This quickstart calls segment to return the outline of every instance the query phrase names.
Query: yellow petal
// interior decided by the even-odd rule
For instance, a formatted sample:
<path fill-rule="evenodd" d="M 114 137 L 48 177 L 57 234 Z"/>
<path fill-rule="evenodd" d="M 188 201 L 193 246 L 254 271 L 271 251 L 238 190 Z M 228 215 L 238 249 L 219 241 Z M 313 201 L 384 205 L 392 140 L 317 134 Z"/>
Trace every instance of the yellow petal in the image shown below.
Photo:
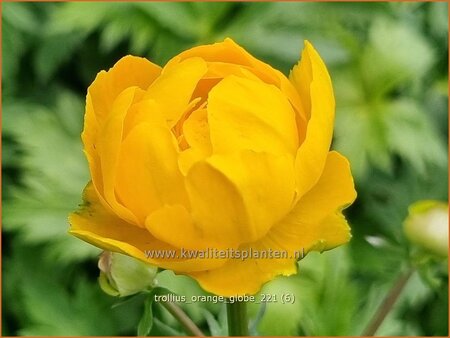
<path fill-rule="evenodd" d="M 193 221 L 192 216 L 185 207 L 179 204 L 173 205 L 165 205 L 160 209 L 152 213 L 146 220 L 146 227 L 155 237 L 173 246 L 190 250 L 205 250 L 215 248 L 219 249 L 230 247 L 225 243 L 215 238 L 208 237 L 201 227 Z"/>
<path fill-rule="evenodd" d="M 223 80 L 211 90 L 208 100 L 208 118 L 213 148 L 215 153 L 235 152 L 241 150 L 250 150 L 268 152 L 276 154 L 285 153 L 295 154 L 298 147 L 298 136 L 296 128 L 295 113 L 284 95 L 276 87 L 251 80 L 234 76 L 229 76 Z"/>
<path fill-rule="evenodd" d="M 296 161 L 297 181 L 299 196 L 303 195 L 307 191 L 312 188 L 319 178 L 324 167 L 328 152 L 331 143 L 334 123 L 335 103 L 331 81 L 325 65 L 318 54 L 309 42 L 305 42 L 305 46 L 299 66 L 295 67 L 292 71 L 291 77 L 299 92 L 306 111 L 310 111 L 310 118 L 307 125 L 306 136 L 298 151 Z"/>
<path fill-rule="evenodd" d="M 71 227 L 69 232 L 73 235 L 98 247 L 111 251 L 122 253 L 136 258 L 140 260 L 163 268 L 170 269 L 180 272 L 200 271 L 208 269 L 213 269 L 224 264 L 224 260 L 216 259 L 192 259 L 181 258 L 180 254 L 180 250 L 154 238 L 146 229 L 141 228 L 131 225 L 108 211 L 101 203 L 95 190 L 91 184 L 88 184 L 84 192 L 84 204 L 81 209 L 69 215 L 69 222 Z M 157 258 L 155 255 L 152 259 L 146 252 L 150 249 L 154 255 L 158 252 L 161 256 L 173 251 L 175 258 L 161 257 Z"/>
<path fill-rule="evenodd" d="M 193 57 L 173 65 L 166 65 L 160 77 L 149 87 L 145 98 L 155 100 L 159 105 L 171 129 L 182 116 L 191 100 L 192 95 L 199 81 L 206 72 L 207 68 L 206 62 L 200 58 Z"/>
<path fill-rule="evenodd" d="M 209 128 L 206 109 L 198 109 L 191 114 L 183 124 L 183 133 L 184 139 L 189 147 L 181 152 L 179 155 L 179 163 L 180 169 L 185 176 L 190 168 L 197 162 L 202 160 L 211 155 L 212 151 Z"/>
<path fill-rule="evenodd" d="M 200 57 L 209 63 L 220 63 L 225 64 L 229 63 L 244 66 L 243 69 L 251 71 L 255 75 L 266 83 L 275 85 L 286 95 L 296 112 L 296 119 L 298 123 L 299 139 L 303 140 L 304 136 L 306 116 L 298 94 L 291 82 L 280 72 L 269 65 L 255 58 L 230 38 L 226 38 L 223 42 L 195 47 L 183 52 L 168 63 L 176 63 L 182 60 L 192 57 Z"/>
<path fill-rule="evenodd" d="M 144 122 L 132 129 L 121 145 L 117 171 L 116 192 L 124 206 L 133 211 L 142 225 L 149 214 L 165 204 L 187 204 L 188 200 L 184 187 L 184 179 L 178 168 L 178 156 L 176 140 L 166 124 Z"/>
<path fill-rule="evenodd" d="M 301 103 L 306 116 L 309 121 L 311 114 L 311 99 L 310 86 L 313 80 L 313 75 L 311 56 L 310 50 L 313 51 L 313 47 L 309 42 L 305 42 L 305 48 L 302 53 L 301 58 L 298 64 L 294 66 L 289 75 L 290 80 L 298 92 L 301 99 Z"/>
<path fill-rule="evenodd" d="M 248 151 L 237 154 L 221 155 L 216 155 L 194 165 L 189 172 L 187 178 L 187 189 L 190 197 L 194 219 L 204 231 L 206 237 L 215 238 L 219 241 L 233 245 L 255 241 L 265 235 L 269 229 L 289 211 L 293 204 L 295 184 L 292 158 L 288 156 L 278 156 L 265 153 L 257 153 Z"/>
<path fill-rule="evenodd" d="M 225 41 L 208 45 L 203 45 L 191 48 L 181 53 L 168 62 L 168 64 L 175 64 L 181 61 L 194 57 L 199 57 L 203 59 L 208 62 L 219 62 L 237 64 L 247 66 L 251 66 L 251 62 L 246 54 L 242 52 L 243 51 L 236 47 L 237 45 L 230 39 L 226 39 Z"/>
<path fill-rule="evenodd" d="M 209 92 L 224 78 L 233 75 L 240 77 L 247 78 L 259 82 L 263 81 L 255 75 L 249 67 L 235 64 L 231 63 L 215 62 L 207 62 L 208 71 L 198 83 L 194 92 L 192 96 L 197 97 L 201 99 L 201 104 L 206 104 Z"/>
<path fill-rule="evenodd" d="M 108 116 L 112 108 L 115 99 L 125 88 L 137 86 L 145 91 L 150 85 L 161 73 L 161 68 L 144 58 L 132 56 L 129 55 L 124 57 L 117 62 L 108 72 L 102 71 L 98 74 L 94 81 L 88 89 L 88 100 L 91 100 L 93 110 L 99 121 Z"/>
<path fill-rule="evenodd" d="M 98 140 L 98 135 L 103 127 L 103 124 L 108 117 L 112 110 L 113 103 L 122 92 L 127 88 L 136 86 L 142 89 L 147 89 L 148 87 L 161 72 L 161 68 L 144 58 L 129 56 L 121 58 L 108 72 L 101 71 L 88 89 L 86 100 L 86 107 L 83 133 L 82 138 L 84 145 L 84 150 L 87 157 L 92 177 L 97 191 L 103 192 L 104 188 L 103 185 L 100 158 L 96 150 L 96 144 Z M 133 218 L 129 214 L 128 218 Z"/>
<path fill-rule="evenodd" d="M 207 157 L 207 154 L 198 148 L 189 148 L 184 150 L 179 154 L 179 156 L 178 161 L 180 170 L 185 177 L 189 171 L 194 164 L 203 160 Z"/>
<path fill-rule="evenodd" d="M 279 71 L 273 68 L 269 65 L 259 60 L 251 55 L 243 48 L 237 44 L 231 39 L 227 38 L 224 42 L 229 46 L 229 48 L 234 50 L 245 58 L 250 67 L 255 74 L 266 82 L 277 86 L 287 97 L 294 108 L 297 114 L 296 118 L 298 119 L 300 139 L 305 126 L 306 116 L 301 103 L 301 99 L 291 82 Z"/>
<path fill-rule="evenodd" d="M 237 188 L 243 199 L 246 208 L 251 220 L 251 224 L 254 228 L 254 236 L 247 238 L 245 242 L 252 242 L 262 237 L 273 225 L 284 217 L 293 206 L 295 191 L 295 178 L 293 160 L 290 156 L 286 156 L 274 155 L 266 153 L 258 153 L 251 151 L 244 151 L 244 152 L 220 156 L 216 155 L 209 158 L 207 162 L 226 176 Z"/>
<path fill-rule="evenodd" d="M 208 71 L 203 78 L 209 79 L 210 78 L 224 78 L 230 75 L 234 75 L 240 77 L 244 77 L 258 81 L 263 81 L 259 78 L 253 73 L 252 74 L 252 69 L 248 66 L 240 65 L 231 63 L 217 62 L 208 62 Z"/>
<path fill-rule="evenodd" d="M 290 275 L 296 273 L 297 269 L 296 260 L 303 257 L 309 250 L 327 250 L 347 242 L 350 238 L 350 230 L 340 210 L 354 200 L 356 196 L 348 163 L 344 157 L 335 152 L 330 152 L 324 172 L 317 185 L 300 200 L 292 212 L 282 221 L 271 229 L 264 237 L 253 243 L 241 246 L 238 249 L 241 255 L 246 251 L 255 255 L 268 255 L 272 251 L 272 258 L 268 258 L 236 259 L 229 260 L 220 268 L 200 272 L 190 273 L 206 291 L 226 296 L 253 294 L 259 291 L 263 284 L 278 275 Z"/>
<path fill-rule="evenodd" d="M 278 224 L 272 228 L 267 236 L 278 243 L 283 243 L 284 248 L 291 251 L 304 249 L 306 252 L 312 249 L 317 250 L 327 250 L 347 242 L 350 238 L 350 230 L 340 210 L 351 204 L 356 199 L 356 193 L 348 162 L 343 156 L 336 152 L 330 152 L 327 157 L 326 164 L 322 175 L 316 185 L 300 199 L 289 215 Z"/>
<path fill-rule="evenodd" d="M 257 293 L 265 283 L 280 275 L 288 276 L 297 273 L 297 268 L 296 259 L 292 258 L 275 258 L 264 258 L 232 259 L 227 261 L 223 266 L 216 269 L 199 272 L 190 273 L 191 276 L 197 280 L 204 290 L 216 294 L 224 296 L 248 295 L 252 295 Z M 247 252 L 255 257 L 263 257 L 263 255 L 269 255 L 269 250 L 275 255 L 275 250 L 282 255 L 282 250 L 278 247 L 273 245 L 269 246 L 263 241 L 259 241 L 253 244 L 239 248 L 239 255 L 243 255 Z"/>
<path fill-rule="evenodd" d="M 207 66 L 208 68 L 207 72 L 199 82 L 192 96 L 201 98 L 202 102 L 206 102 L 210 90 L 220 82 L 224 78 L 231 75 L 235 75 L 239 77 L 243 77 L 257 81 L 263 81 L 256 76 L 248 66 L 239 65 L 231 63 L 217 62 L 207 62 Z"/>
<path fill-rule="evenodd" d="M 186 188 L 191 202 L 192 214 L 195 223 L 199 226 L 206 237 L 213 238 L 217 241 L 220 240 L 227 245 L 234 246 L 251 237 L 253 229 L 250 228 L 250 220 L 242 198 L 236 186 L 235 187 L 224 174 L 205 161 L 201 161 L 192 166 L 187 175 Z"/>
<path fill-rule="evenodd" d="M 120 146 L 122 141 L 123 122 L 131 106 L 136 102 L 140 100 L 144 92 L 140 89 L 136 87 L 130 87 L 123 91 L 115 100 L 111 111 L 98 134 L 96 143 L 92 145 L 99 157 L 100 163 L 102 184 L 103 190 L 100 190 L 95 179 L 97 178 L 93 175 L 93 182 L 97 190 L 101 193 L 101 197 L 105 200 L 114 212 L 125 220 L 134 224 L 138 224 L 135 214 L 125 207 L 117 199 L 115 192 L 115 187 Z"/>
<path fill-rule="evenodd" d="M 201 109 L 193 112 L 185 122 L 183 126 L 183 132 L 187 142 L 192 147 L 200 149 L 206 154 L 210 154 L 212 150 L 210 138 L 210 134 L 206 109 Z"/>

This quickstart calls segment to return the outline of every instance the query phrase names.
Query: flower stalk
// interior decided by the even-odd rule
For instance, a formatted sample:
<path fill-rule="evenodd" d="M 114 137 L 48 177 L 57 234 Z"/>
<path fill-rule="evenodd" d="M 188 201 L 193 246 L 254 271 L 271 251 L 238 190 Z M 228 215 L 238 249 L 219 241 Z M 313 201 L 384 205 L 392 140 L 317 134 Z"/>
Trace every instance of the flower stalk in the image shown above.
<path fill-rule="evenodd" d="M 196 325 L 179 306 L 172 302 L 166 301 L 159 302 L 165 309 L 169 311 L 174 318 L 178 321 L 186 332 L 187 333 L 192 336 L 205 336 L 203 333 Z"/>
<path fill-rule="evenodd" d="M 237 301 L 232 303 L 227 303 L 227 310 L 228 330 L 229 336 L 248 336 L 248 324 L 246 308 L 246 302 L 241 302 Z"/>
<path fill-rule="evenodd" d="M 377 331 L 383 322 L 386 317 L 392 309 L 395 303 L 404 289 L 406 285 L 413 273 L 415 269 L 410 268 L 407 272 L 399 276 L 399 277 L 382 302 L 376 312 L 369 324 L 361 335 L 366 336 L 373 336 Z"/>

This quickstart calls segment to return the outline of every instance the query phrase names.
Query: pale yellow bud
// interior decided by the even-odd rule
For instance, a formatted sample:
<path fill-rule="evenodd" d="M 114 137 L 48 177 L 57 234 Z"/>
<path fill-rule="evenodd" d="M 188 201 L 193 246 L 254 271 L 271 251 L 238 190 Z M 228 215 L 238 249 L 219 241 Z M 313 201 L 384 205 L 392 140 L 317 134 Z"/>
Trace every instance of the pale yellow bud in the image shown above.
<path fill-rule="evenodd" d="M 404 223 L 404 231 L 408 239 L 413 243 L 418 245 L 427 250 L 440 256 L 448 257 L 448 238 L 449 234 L 448 211 L 448 206 L 446 203 L 432 200 L 423 200 L 412 204 L 409 208 L 409 214 Z"/>
<path fill-rule="evenodd" d="M 99 284 L 103 291 L 109 295 L 122 297 L 134 294 L 150 288 L 154 285 L 154 279 L 157 273 L 157 267 L 147 264 L 128 256 L 114 252 L 104 251 L 101 255 L 98 264 L 100 271 Z"/>

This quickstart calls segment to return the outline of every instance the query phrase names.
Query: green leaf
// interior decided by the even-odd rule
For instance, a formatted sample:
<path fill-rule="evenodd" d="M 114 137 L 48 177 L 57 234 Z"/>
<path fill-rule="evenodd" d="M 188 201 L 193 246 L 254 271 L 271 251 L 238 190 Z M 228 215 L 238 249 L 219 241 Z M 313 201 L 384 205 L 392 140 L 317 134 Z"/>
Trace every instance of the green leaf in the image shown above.
<path fill-rule="evenodd" d="M 2 72 L 3 90 L 7 93 L 13 91 L 18 84 L 19 79 L 16 79 L 19 69 L 21 59 L 27 48 L 27 42 L 28 44 L 27 36 L 5 20 L 2 24 L 2 48 L 3 52 L 2 59 Z M 5 95 L 4 91 L 3 95 Z"/>
<path fill-rule="evenodd" d="M 160 65 L 163 65 L 167 63 L 167 61 L 184 50 L 192 47 L 192 43 L 181 40 L 176 36 L 166 31 L 160 31 L 156 37 L 151 49 L 151 55 L 150 59 L 154 62 Z"/>
<path fill-rule="evenodd" d="M 85 3 L 81 2 L 68 2 L 62 4 L 53 11 L 51 13 L 47 27 L 47 33 L 57 35 L 70 33 L 77 34 L 88 34 L 100 27 L 104 22 L 105 18 L 109 16 L 112 10 L 121 5 L 120 3 L 110 3 L 110 4 L 98 2 Z"/>
<path fill-rule="evenodd" d="M 178 275 L 168 269 L 159 273 L 156 278 L 158 285 L 165 288 L 178 295 L 185 295 L 188 301 L 193 296 L 208 295 L 205 291 L 201 289 L 197 282 L 188 276 Z M 213 313 L 217 312 L 218 308 L 221 304 L 201 304 L 200 302 L 190 303 L 187 302 L 179 304 L 192 320 L 197 323 L 204 320 L 203 307 L 205 307 Z M 169 317 L 169 321 L 173 320 L 173 318 Z"/>
<path fill-rule="evenodd" d="M 81 336 L 93 334 L 98 335 L 113 335 L 119 333 L 120 326 L 116 324 L 118 318 L 112 312 L 110 316 L 103 315 L 110 309 L 111 301 L 105 297 L 99 289 L 95 280 L 89 282 L 82 271 L 74 272 L 73 268 L 55 268 L 54 262 L 45 258 L 43 246 L 25 246 L 15 237 L 10 251 L 4 260 L 4 289 L 8 304 L 5 310 L 11 315 L 12 309 L 19 319 L 16 335 L 52 335 L 59 336 L 66 335 Z"/>
<path fill-rule="evenodd" d="M 335 139 L 333 148 L 341 152 L 348 157 L 352 167 L 352 172 L 357 180 L 364 178 L 370 165 L 380 168 L 386 171 L 391 170 L 391 161 L 386 137 L 385 136 L 386 132 L 382 117 L 371 111 L 371 108 L 365 105 L 354 105 L 356 106 L 340 108 L 337 113 L 336 118 Z"/>
<path fill-rule="evenodd" d="M 448 2 L 436 2 L 428 4 L 430 7 L 428 13 L 428 24 L 429 22 L 431 32 L 436 36 L 441 39 L 441 40 L 447 47 L 448 43 Z"/>
<path fill-rule="evenodd" d="M 39 21 L 34 12 L 32 5 L 28 3 L 7 2 L 2 5 L 2 17 L 3 23 L 7 22 L 11 25 L 16 29 L 33 35 L 37 33 L 39 25 Z"/>
<path fill-rule="evenodd" d="M 212 336 L 226 336 L 228 331 L 228 329 L 226 325 L 224 326 L 219 323 L 219 322 L 209 310 L 203 309 L 203 311 L 202 311 L 208 325 L 208 327 Z"/>
<path fill-rule="evenodd" d="M 178 2 L 140 2 L 132 4 L 139 8 L 166 30 L 182 38 L 194 39 L 198 33 L 197 21 L 188 3 Z"/>
<path fill-rule="evenodd" d="M 36 73 L 40 81 L 45 83 L 49 81 L 61 65 L 72 57 L 75 49 L 82 43 L 85 38 L 86 37 L 82 34 L 65 33 L 67 34 L 48 35 L 42 37 L 42 41 L 39 46 L 34 60 Z M 60 48 L 63 44 L 64 48 Z"/>
<path fill-rule="evenodd" d="M 79 100 L 74 98 L 71 94 L 62 94 L 59 105 L 70 104 L 64 108 L 58 109 L 58 114 L 54 114 L 46 108 L 37 105 L 11 104 L 4 104 L 4 111 L 3 132 L 13 138 L 24 152 L 18 161 L 23 171 L 22 180 L 22 185 L 11 188 L 11 198 L 4 202 L 3 214 L 4 220 L 3 225 L 5 231 L 18 231 L 22 239 L 29 243 L 48 243 L 46 250 L 47 254 L 60 262 L 69 262 L 82 260 L 97 255 L 100 250 L 69 235 L 68 234 L 68 213 L 74 210 L 81 200 L 81 192 L 89 178 L 86 162 L 83 155 L 79 138 L 82 118 Z M 69 119 L 70 114 L 78 117 Z"/>
<path fill-rule="evenodd" d="M 148 336 L 152 328 L 153 324 L 153 314 L 152 307 L 154 299 L 154 292 L 150 292 L 150 293 L 144 303 L 144 311 L 142 316 L 139 322 L 137 330 L 137 335 L 140 336 Z"/>
<path fill-rule="evenodd" d="M 224 21 L 229 13 L 230 13 L 236 5 L 231 2 L 189 2 L 189 5 L 192 6 L 194 14 L 198 21 L 197 23 L 198 29 L 199 39 L 204 41 L 210 40 L 212 35 L 217 27 L 220 23 L 227 24 Z"/>
<path fill-rule="evenodd" d="M 415 169 L 410 165 L 406 163 L 400 164 L 395 172 L 389 174 L 381 172 L 378 170 L 372 170 L 370 177 L 361 182 L 357 188 L 359 205 L 357 219 L 353 221 L 360 231 L 365 230 L 364 234 L 373 234 L 382 233 L 399 246 L 400 244 L 406 245 L 402 228 L 402 222 L 406 218 L 409 205 L 418 200 L 424 200 L 428 199 L 437 200 L 446 200 L 448 197 L 448 169 L 445 167 L 432 167 L 427 171 L 426 175 L 418 175 Z M 380 261 L 378 266 L 373 269 L 381 271 L 383 265 Z M 389 257 L 395 259 L 398 255 L 392 253 Z M 354 252 L 360 252 L 363 250 L 358 249 Z M 382 261 L 388 261 L 387 257 Z M 376 256 L 372 258 L 376 261 Z"/>
<path fill-rule="evenodd" d="M 153 43 L 154 38 L 157 32 L 154 21 L 149 19 L 148 16 L 139 9 L 134 6 L 129 6 L 118 9 L 118 8 L 109 15 L 105 21 L 105 24 L 100 37 L 100 47 L 103 51 L 108 52 L 119 46 L 120 43 L 125 42 L 129 42 L 131 52 L 138 54 L 147 53 Z"/>
<path fill-rule="evenodd" d="M 301 306 L 303 315 L 301 323 L 301 328 L 309 335 L 354 335 L 357 329 L 355 315 L 359 306 L 358 289 L 349 277 L 351 263 L 347 248 L 341 247 L 322 254 L 309 254 L 306 258 L 299 262 L 299 267 L 303 272 L 304 277 L 300 282 L 299 287 L 301 291 L 297 297 L 296 301 L 297 307 Z"/>
<path fill-rule="evenodd" d="M 398 155 L 416 169 L 421 175 L 425 175 L 428 167 L 433 166 L 445 166 L 447 163 L 445 146 L 440 138 L 439 134 L 424 111 L 416 100 L 404 98 L 375 104 L 358 103 L 359 98 L 350 96 L 345 97 L 345 90 L 340 89 L 339 93 L 349 101 L 348 106 L 338 108 L 336 116 L 335 141 L 334 148 L 349 157 L 355 177 L 359 180 L 364 178 L 370 165 L 387 172 L 392 171 L 392 159 L 394 155 Z"/>
<path fill-rule="evenodd" d="M 361 72 L 365 84 L 368 89 L 368 95 L 372 98 L 376 98 L 392 89 L 402 83 L 419 80 L 430 68 L 435 60 L 435 56 L 429 42 L 421 34 L 417 29 L 404 22 L 397 22 L 381 17 L 371 25 L 369 42 L 362 53 L 361 64 Z"/>
<path fill-rule="evenodd" d="M 300 302 L 297 300 L 293 303 L 288 303 L 284 304 L 280 298 L 285 294 L 299 294 L 299 289 L 295 278 L 291 278 L 279 277 L 263 287 L 261 294 L 268 295 L 269 302 L 266 305 L 266 310 L 264 316 L 260 321 L 257 327 L 258 333 L 261 335 L 296 335 L 297 329 L 300 323 L 301 315 L 302 311 L 299 307 Z M 263 306 L 255 302 L 254 306 L 258 306 Z"/>
<path fill-rule="evenodd" d="M 55 114 L 64 131 L 72 138 L 75 140 L 79 140 L 80 134 L 82 117 L 81 116 L 84 112 L 84 100 L 73 92 L 65 90 L 59 88 L 58 95 L 55 99 L 55 107 L 52 112 Z"/>
<path fill-rule="evenodd" d="M 168 336 L 183 336 L 187 335 L 174 329 L 160 320 L 158 318 L 154 317 L 154 323 L 153 327 L 154 329 L 152 333 L 156 336 L 161 336 L 159 335 Z"/>
<path fill-rule="evenodd" d="M 71 297 L 66 294 L 64 290 L 52 283 L 33 280 L 33 282 L 38 284 L 23 289 L 25 305 L 31 319 L 35 324 L 20 331 L 21 335 L 38 335 L 46 332 L 46 335 L 98 335 L 111 334 L 115 331 L 111 317 L 99 323 L 98 320 L 106 309 L 102 303 L 95 305 L 91 304 L 95 299 L 99 299 L 98 293 L 85 282 L 80 282 L 75 289 L 75 296 Z M 80 316 L 79 314 L 89 312 L 89 315 Z M 51 293 L 48 292 L 51 285 Z"/>
<path fill-rule="evenodd" d="M 398 154 L 410 163 L 417 171 L 423 175 L 429 165 L 447 166 L 447 152 L 437 132 L 429 121 L 425 113 L 421 108 L 416 101 L 404 99 L 394 101 L 384 108 L 386 115 L 386 124 L 390 150 Z"/>
<path fill-rule="evenodd" d="M 255 318 L 250 321 L 249 330 L 250 335 L 254 335 L 254 336 L 258 335 L 258 331 L 257 329 L 266 311 L 267 302 L 263 302 L 260 306 L 256 315 Z"/>
<path fill-rule="evenodd" d="M 102 31 L 100 39 L 100 48 L 105 52 L 109 52 L 130 35 L 132 26 L 131 23 L 134 18 L 129 18 L 128 15 L 123 17 L 118 16 L 116 20 L 112 20 L 106 23 Z"/>

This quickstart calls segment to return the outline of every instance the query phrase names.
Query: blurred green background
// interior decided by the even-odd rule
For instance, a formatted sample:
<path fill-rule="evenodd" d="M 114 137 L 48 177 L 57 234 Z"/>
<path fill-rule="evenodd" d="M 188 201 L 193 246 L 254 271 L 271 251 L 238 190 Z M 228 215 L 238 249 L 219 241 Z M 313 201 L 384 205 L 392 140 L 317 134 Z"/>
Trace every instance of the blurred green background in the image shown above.
<path fill-rule="evenodd" d="M 89 178 L 80 138 L 86 89 L 98 71 L 109 68 L 125 54 L 142 55 L 161 65 L 180 51 L 195 45 L 215 42 L 229 36 L 260 58 L 286 73 L 298 60 L 304 39 L 311 40 L 329 67 L 335 90 L 338 111 L 333 147 L 350 158 L 359 195 L 356 203 L 346 212 L 353 230 L 351 244 L 324 254 L 311 254 L 300 262 L 300 275 L 278 279 L 265 285 L 265 293 L 294 293 L 297 301 L 292 305 L 268 304 L 263 319 L 255 323 L 252 332 L 265 335 L 359 335 L 400 273 L 413 264 L 417 268 L 397 303 L 378 331 L 380 335 L 448 335 L 448 262 L 416 251 L 404 238 L 402 226 L 409 204 L 420 199 L 448 200 L 448 4 L 444 3 L 93 3 L 2 3 L 2 222 L 3 288 L 2 335 L 134 335 L 143 310 L 144 296 L 134 297 L 124 304 L 112 307 L 118 300 L 101 292 L 97 283 L 99 250 L 67 235 L 67 214 L 80 203 L 82 190 Z M 221 304 L 182 305 L 204 332 L 223 335 L 224 308 Z M 185 295 L 202 293 L 191 279 L 164 272 L 158 278 L 161 285 Z M 180 329 L 167 312 L 156 306 L 153 335 L 175 334 Z M 250 307 L 252 317 L 258 312 L 258 304 Z"/>

